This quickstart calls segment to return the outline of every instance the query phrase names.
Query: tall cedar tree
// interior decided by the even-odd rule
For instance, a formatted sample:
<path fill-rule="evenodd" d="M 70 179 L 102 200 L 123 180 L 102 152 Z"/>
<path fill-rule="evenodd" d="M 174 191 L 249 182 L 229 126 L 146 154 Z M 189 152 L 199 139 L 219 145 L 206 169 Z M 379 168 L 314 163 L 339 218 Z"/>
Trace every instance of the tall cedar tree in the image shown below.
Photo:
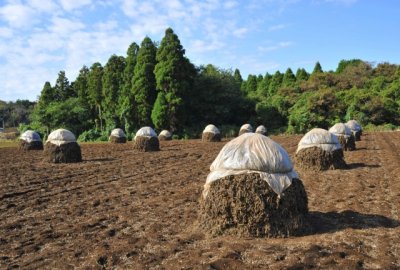
<path fill-rule="evenodd" d="M 156 78 L 156 83 L 157 91 L 163 93 L 157 95 L 157 98 L 162 98 L 164 96 L 168 106 L 154 106 L 151 117 L 157 129 L 166 128 L 173 132 L 182 128 L 185 123 L 185 105 L 184 98 L 188 96 L 188 92 L 193 80 L 194 72 L 194 68 L 186 57 L 184 57 L 185 51 L 182 46 L 178 37 L 170 27 L 166 31 L 156 55 L 157 63 L 154 70 Z M 156 110 L 167 110 L 164 112 L 160 112 Z M 166 117 L 166 119 L 159 119 L 159 117 Z"/>
<path fill-rule="evenodd" d="M 121 56 L 113 55 L 110 58 L 104 68 L 103 81 L 103 92 L 104 100 L 103 98 L 102 103 L 104 110 L 104 116 L 106 123 L 107 128 L 111 129 L 120 126 L 120 120 L 118 112 L 119 98 L 123 84 L 123 78 L 125 66 L 125 58 Z"/>
<path fill-rule="evenodd" d="M 303 81 L 307 81 L 309 77 L 309 75 L 305 69 L 303 68 L 299 68 L 298 70 L 297 68 L 296 75 L 296 81 L 298 82 Z"/>
<path fill-rule="evenodd" d="M 124 70 L 123 85 L 121 93 L 119 97 L 119 108 L 118 113 L 122 123 L 121 124 L 125 127 L 125 131 L 129 133 L 133 132 L 134 129 L 138 127 L 135 119 L 135 115 L 134 111 L 135 107 L 134 98 L 132 92 L 133 79 L 134 71 L 137 61 L 137 55 L 139 50 L 139 46 L 134 42 L 130 44 L 130 45 L 127 51 L 127 55 L 125 59 L 126 65 Z"/>
<path fill-rule="evenodd" d="M 88 87 L 89 101 L 92 106 L 96 107 L 98 117 L 95 122 L 96 124 L 96 129 L 100 128 L 100 130 L 103 130 L 103 125 L 102 106 L 101 102 L 103 98 L 102 89 L 103 68 L 101 64 L 97 62 L 90 67 L 90 68 L 88 76 Z"/>
<path fill-rule="evenodd" d="M 296 78 L 291 69 L 289 68 L 288 68 L 285 73 L 283 77 L 282 84 L 282 86 L 287 87 L 295 86 L 294 85 L 296 81 Z"/>
<path fill-rule="evenodd" d="M 313 70 L 312 74 L 323 73 L 322 67 L 321 66 L 319 62 L 316 62 L 315 66 Z"/>
<path fill-rule="evenodd" d="M 275 72 L 275 73 L 272 77 L 270 82 L 268 91 L 269 95 L 270 96 L 271 96 L 275 95 L 279 87 L 281 87 L 283 78 L 283 75 L 279 70 Z"/>
<path fill-rule="evenodd" d="M 88 79 L 89 69 L 84 65 L 81 69 L 78 76 L 74 82 L 73 86 L 74 90 L 77 94 L 77 96 L 82 103 L 82 104 L 87 105 L 89 102 L 88 83 Z"/>
<path fill-rule="evenodd" d="M 65 71 L 61 71 L 58 73 L 58 77 L 55 84 L 54 89 L 55 93 L 56 101 L 64 101 L 71 97 L 75 97 L 76 95 L 68 80 L 68 79 L 65 74 Z"/>
<path fill-rule="evenodd" d="M 154 69 L 156 64 L 156 54 L 157 50 L 155 45 L 149 37 L 145 37 L 138 52 L 137 59 L 137 63 L 135 67 L 134 72 L 132 90 L 136 106 L 136 113 L 137 123 L 141 126 L 152 126 L 151 114 L 156 97 L 156 81 L 154 73 Z"/>

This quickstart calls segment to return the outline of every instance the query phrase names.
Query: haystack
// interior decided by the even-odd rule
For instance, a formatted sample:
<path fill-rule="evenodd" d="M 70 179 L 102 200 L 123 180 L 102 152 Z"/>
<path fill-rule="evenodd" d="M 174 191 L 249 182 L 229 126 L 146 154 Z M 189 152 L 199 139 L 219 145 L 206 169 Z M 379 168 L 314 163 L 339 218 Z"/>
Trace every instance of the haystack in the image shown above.
<path fill-rule="evenodd" d="M 200 201 L 199 226 L 210 235 L 233 235 L 257 237 L 277 237 L 301 234 L 310 230 L 307 222 L 308 206 L 307 196 L 302 182 L 294 170 L 288 154 L 281 146 L 265 136 L 254 133 L 248 133 L 240 136 L 226 144 L 212 164 Z"/>
<path fill-rule="evenodd" d="M 121 128 L 115 128 L 117 129 L 113 129 L 109 138 L 109 140 L 113 143 L 126 143 L 127 139 L 126 140 L 126 136 L 124 132 Z"/>
<path fill-rule="evenodd" d="M 349 127 L 353 134 L 355 138 L 355 141 L 361 141 L 362 129 L 361 125 L 355 120 L 350 120 L 345 124 Z"/>
<path fill-rule="evenodd" d="M 20 141 L 19 143 L 20 149 L 27 150 L 43 150 L 43 144 L 40 135 L 36 132 L 32 130 L 26 130 L 20 137 Z"/>
<path fill-rule="evenodd" d="M 56 163 L 69 163 L 80 162 L 82 161 L 81 150 L 79 145 L 76 141 L 75 135 L 71 132 L 65 129 L 58 129 L 50 133 L 47 140 L 45 145 L 44 150 L 45 161 Z"/>
<path fill-rule="evenodd" d="M 206 126 L 207 127 L 203 130 L 202 137 L 202 141 L 213 142 L 220 142 L 221 140 L 221 134 L 218 128 L 215 126 L 211 124 L 210 124 Z"/>
<path fill-rule="evenodd" d="M 261 125 L 257 127 L 255 133 L 261 134 L 265 136 L 267 136 L 267 130 L 265 126 Z"/>
<path fill-rule="evenodd" d="M 158 151 L 160 150 L 159 145 L 159 141 L 157 135 L 154 130 L 150 127 L 142 127 L 142 128 L 138 130 L 134 139 L 134 149 L 145 152 L 152 151 Z"/>
<path fill-rule="evenodd" d="M 162 130 L 158 136 L 158 138 L 161 142 L 162 141 L 172 140 L 172 133 L 167 130 Z"/>
<path fill-rule="evenodd" d="M 303 136 L 298 145 L 295 157 L 296 166 L 308 170 L 314 170 L 318 171 L 332 169 L 343 169 L 348 167 L 344 160 L 343 151 L 338 139 L 337 136 L 324 129 L 314 128 Z"/>
<path fill-rule="evenodd" d="M 354 136 L 351 131 L 349 127 L 342 123 L 337 123 L 329 129 L 329 131 L 337 136 L 339 140 L 339 142 L 344 150 L 347 151 L 347 150 L 352 151 L 356 149 L 355 140 Z"/>
<path fill-rule="evenodd" d="M 245 133 L 252 133 L 253 131 L 253 127 L 249 124 L 245 124 L 243 125 L 242 125 L 239 131 L 239 136 Z"/>

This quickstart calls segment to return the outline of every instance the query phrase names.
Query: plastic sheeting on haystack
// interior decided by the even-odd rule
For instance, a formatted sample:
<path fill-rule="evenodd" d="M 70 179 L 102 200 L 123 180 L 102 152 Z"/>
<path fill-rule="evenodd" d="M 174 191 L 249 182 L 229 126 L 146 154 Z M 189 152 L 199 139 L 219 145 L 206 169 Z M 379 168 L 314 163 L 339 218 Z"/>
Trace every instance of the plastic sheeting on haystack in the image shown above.
<path fill-rule="evenodd" d="M 226 144 L 222 149 L 210 167 L 210 173 L 207 178 L 206 183 L 204 187 L 203 196 L 206 197 L 211 183 L 225 176 L 249 173 L 258 173 L 262 179 L 266 181 L 272 189 L 279 195 L 292 184 L 292 179 L 299 177 L 293 169 L 292 163 L 286 151 L 277 143 L 265 136 L 255 133 L 245 133 Z"/>
<path fill-rule="evenodd" d="M 267 131 L 266 127 L 262 125 L 261 125 L 257 127 L 255 132 L 257 133 L 261 133 L 265 134 Z"/>
<path fill-rule="evenodd" d="M 172 136 L 172 134 L 167 130 L 162 130 L 159 135 L 159 136 L 163 136 L 167 138 L 173 137 Z"/>
<path fill-rule="evenodd" d="M 46 141 L 59 146 L 63 144 L 74 142 L 76 142 L 76 138 L 74 134 L 70 131 L 65 129 L 58 129 L 52 132 L 51 132 Z"/>
<path fill-rule="evenodd" d="M 296 153 L 303 149 L 313 147 L 318 147 L 324 150 L 325 151 L 331 152 L 337 150 L 341 148 L 341 146 L 338 139 L 336 135 L 324 129 L 318 128 L 314 128 L 303 136 L 299 143 L 297 148 Z"/>
<path fill-rule="evenodd" d="M 208 124 L 210 125 L 207 125 L 205 129 L 204 128 L 203 133 L 207 133 L 220 134 L 220 132 L 218 128 L 214 125 L 212 124 Z"/>
<path fill-rule="evenodd" d="M 337 123 L 329 129 L 329 131 L 337 136 L 344 136 L 345 138 L 349 138 L 352 134 L 350 128 L 343 123 Z"/>
<path fill-rule="evenodd" d="M 351 130 L 357 132 L 362 130 L 361 125 L 355 120 L 349 120 L 346 124 Z"/>
<path fill-rule="evenodd" d="M 36 141 L 41 141 L 41 139 L 40 135 L 36 132 L 32 130 L 26 130 L 20 137 L 20 139 L 25 141 L 29 143 Z"/>
<path fill-rule="evenodd" d="M 241 126 L 240 131 L 254 132 L 253 131 L 253 127 L 249 124 L 245 124 Z"/>
<path fill-rule="evenodd" d="M 125 138 L 126 136 L 124 132 L 121 128 L 115 128 L 117 129 L 113 129 L 110 136 L 116 137 L 119 138 Z"/>
<path fill-rule="evenodd" d="M 142 128 L 138 130 L 135 136 L 135 140 L 137 136 L 145 137 L 157 137 L 157 135 L 155 131 L 150 127 L 142 127 Z"/>

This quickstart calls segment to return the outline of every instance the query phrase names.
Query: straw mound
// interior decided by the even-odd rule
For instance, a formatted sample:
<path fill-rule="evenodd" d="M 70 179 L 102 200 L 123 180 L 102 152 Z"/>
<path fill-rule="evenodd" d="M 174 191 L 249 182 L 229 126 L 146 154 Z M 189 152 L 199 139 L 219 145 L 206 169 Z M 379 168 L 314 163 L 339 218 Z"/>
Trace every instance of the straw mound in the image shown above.
<path fill-rule="evenodd" d="M 24 140 L 20 140 L 19 144 L 19 148 L 23 150 L 43 150 L 43 145 L 42 141 L 36 141 L 28 142 Z"/>
<path fill-rule="evenodd" d="M 301 168 L 306 170 L 310 170 L 319 171 L 333 169 L 344 169 L 348 167 L 344 159 L 343 151 L 342 149 L 338 149 L 331 152 L 323 150 L 319 147 L 310 147 L 302 149 L 295 154 L 295 159 L 296 167 Z"/>
<path fill-rule="evenodd" d="M 351 151 L 356 150 L 355 139 L 355 138 L 352 134 L 347 140 L 344 136 L 340 135 L 336 137 L 338 137 L 339 142 L 341 145 L 344 151 Z"/>
<path fill-rule="evenodd" d="M 163 135 L 159 135 L 158 137 L 159 141 L 167 141 L 172 140 L 172 137 L 168 137 Z"/>
<path fill-rule="evenodd" d="M 240 130 L 239 133 L 238 137 L 239 136 L 246 133 L 253 133 L 251 131 L 245 130 Z"/>
<path fill-rule="evenodd" d="M 110 142 L 115 143 L 126 143 L 127 139 L 126 141 L 126 137 L 122 137 L 110 136 Z"/>
<path fill-rule="evenodd" d="M 228 176 L 212 182 L 206 198 L 201 197 L 200 202 L 199 223 L 199 227 L 212 236 L 219 235 L 230 235 L 258 237 L 282 237 L 292 235 L 300 235 L 310 231 L 309 225 L 306 219 L 308 212 L 308 205 L 307 195 L 301 180 L 294 178 L 292 183 L 284 192 L 279 199 L 277 194 L 272 190 L 266 181 L 262 180 L 258 174 L 243 174 Z"/>
<path fill-rule="evenodd" d="M 213 142 L 220 142 L 221 140 L 221 134 L 216 134 L 209 132 L 203 132 L 202 135 L 202 141 Z"/>
<path fill-rule="evenodd" d="M 354 137 L 355 137 L 355 141 L 361 141 L 361 139 L 362 131 L 360 130 L 361 131 L 357 131 L 353 133 Z"/>
<path fill-rule="evenodd" d="M 263 131 L 258 130 L 257 129 L 255 133 L 262 134 L 260 135 L 268 136 L 268 133 Z"/>
<path fill-rule="evenodd" d="M 158 151 L 160 150 L 159 146 L 159 142 L 158 137 L 137 136 L 136 136 L 134 144 L 134 149 L 145 152 L 152 151 Z"/>
<path fill-rule="evenodd" d="M 68 163 L 81 162 L 82 160 L 81 151 L 80 147 L 77 142 L 72 142 L 64 144 L 62 144 L 59 146 L 50 142 L 45 143 L 44 152 L 44 160 L 48 162 L 59 163 Z"/>

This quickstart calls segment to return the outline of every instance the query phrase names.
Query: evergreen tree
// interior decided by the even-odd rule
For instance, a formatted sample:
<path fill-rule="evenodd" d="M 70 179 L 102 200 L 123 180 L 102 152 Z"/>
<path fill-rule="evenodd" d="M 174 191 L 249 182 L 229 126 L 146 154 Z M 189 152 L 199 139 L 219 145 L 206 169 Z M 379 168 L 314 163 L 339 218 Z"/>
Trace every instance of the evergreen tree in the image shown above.
<path fill-rule="evenodd" d="M 71 97 L 75 97 L 76 95 L 68 80 L 68 79 L 65 74 L 65 71 L 61 71 L 58 73 L 58 77 L 55 84 L 54 88 L 56 101 L 64 101 L 69 98 Z"/>
<path fill-rule="evenodd" d="M 264 76 L 262 81 L 258 84 L 257 90 L 258 96 L 262 98 L 266 98 L 268 95 L 268 91 L 269 87 L 272 77 L 272 75 L 271 75 L 267 72 Z"/>
<path fill-rule="evenodd" d="M 233 77 L 234 76 L 235 81 L 239 86 L 240 87 L 243 81 L 241 74 L 239 70 L 240 69 L 235 69 L 234 73 Z"/>
<path fill-rule="evenodd" d="M 83 104 L 88 104 L 89 102 L 88 83 L 88 79 L 89 69 L 84 65 L 81 69 L 78 76 L 75 81 L 73 85 L 74 91 L 79 99 Z"/>
<path fill-rule="evenodd" d="M 123 78 L 125 66 L 125 58 L 121 56 L 112 55 L 109 59 L 107 63 L 104 68 L 104 72 L 102 80 L 103 86 L 103 94 L 104 98 L 102 101 L 102 105 L 104 109 L 104 113 L 103 114 L 106 121 L 106 126 L 110 129 L 120 126 L 120 120 L 118 112 L 119 98 L 123 84 Z"/>
<path fill-rule="evenodd" d="M 169 127 L 168 114 L 168 109 L 169 105 L 167 104 L 167 100 L 165 96 L 165 92 L 161 91 L 159 91 L 151 114 L 152 121 L 155 127 L 159 129 L 168 129 Z"/>
<path fill-rule="evenodd" d="M 121 126 L 124 126 L 126 132 L 131 133 L 137 128 L 137 124 L 135 120 L 135 115 L 134 111 L 135 107 L 134 98 L 132 92 L 132 88 L 134 71 L 137 61 L 137 57 L 139 46 L 134 42 L 130 44 L 130 45 L 127 51 L 127 57 L 125 58 L 126 64 L 124 71 L 124 78 L 123 85 L 119 99 L 118 114 L 121 121 Z"/>
<path fill-rule="evenodd" d="M 319 62 L 316 62 L 315 66 L 312 73 L 313 75 L 319 73 L 323 73 L 322 67 L 321 66 Z"/>
<path fill-rule="evenodd" d="M 185 51 L 180 43 L 178 37 L 170 27 L 166 31 L 156 55 L 157 63 L 154 70 L 156 78 L 156 83 L 157 91 L 163 93 L 167 102 L 168 107 L 163 107 L 166 111 L 162 113 L 152 114 L 158 117 L 167 117 L 167 119 L 156 119 L 152 118 L 156 128 L 161 128 L 156 124 L 167 122 L 167 127 L 173 132 L 181 128 L 185 121 L 185 106 L 183 97 L 187 96 L 188 92 L 193 80 L 194 72 L 194 68 L 186 57 L 184 57 Z"/>
<path fill-rule="evenodd" d="M 102 91 L 103 85 L 102 87 L 103 68 L 101 64 L 97 62 L 90 67 L 90 68 L 88 76 L 88 85 L 89 103 L 97 109 L 97 113 L 98 117 L 96 123 L 96 127 L 97 129 L 100 125 L 100 130 L 103 130 L 102 101 L 103 97 Z"/>
<path fill-rule="evenodd" d="M 56 100 L 56 95 L 55 90 L 51 85 L 49 81 L 45 82 L 44 86 L 41 92 L 41 94 L 39 98 L 39 103 L 43 106 L 45 107 L 46 106 L 52 102 Z"/>
<path fill-rule="evenodd" d="M 272 77 L 269 86 L 268 90 L 269 96 L 273 96 L 277 91 L 280 86 L 281 88 L 283 77 L 283 75 L 279 70 L 275 72 L 275 73 Z"/>
<path fill-rule="evenodd" d="M 255 93 L 257 89 L 257 76 L 249 74 L 247 79 L 246 86 L 246 91 L 248 94 L 251 93 Z"/>
<path fill-rule="evenodd" d="M 298 70 L 297 68 L 296 76 L 296 80 L 297 82 L 302 81 L 307 81 L 309 77 L 309 75 L 305 69 L 303 68 L 299 68 Z"/>
<path fill-rule="evenodd" d="M 294 85 L 296 81 L 296 78 L 291 69 L 289 68 L 288 68 L 285 73 L 282 80 L 282 86 L 287 87 L 295 86 Z"/>
<path fill-rule="evenodd" d="M 156 81 L 154 73 L 154 68 L 156 64 L 156 53 L 157 49 L 152 41 L 149 37 L 145 37 L 141 44 L 138 54 L 137 59 L 137 63 L 135 67 L 133 81 L 132 91 L 135 101 L 136 107 L 137 121 L 140 126 L 148 126 L 152 125 L 151 117 L 151 113 L 156 97 Z"/>

